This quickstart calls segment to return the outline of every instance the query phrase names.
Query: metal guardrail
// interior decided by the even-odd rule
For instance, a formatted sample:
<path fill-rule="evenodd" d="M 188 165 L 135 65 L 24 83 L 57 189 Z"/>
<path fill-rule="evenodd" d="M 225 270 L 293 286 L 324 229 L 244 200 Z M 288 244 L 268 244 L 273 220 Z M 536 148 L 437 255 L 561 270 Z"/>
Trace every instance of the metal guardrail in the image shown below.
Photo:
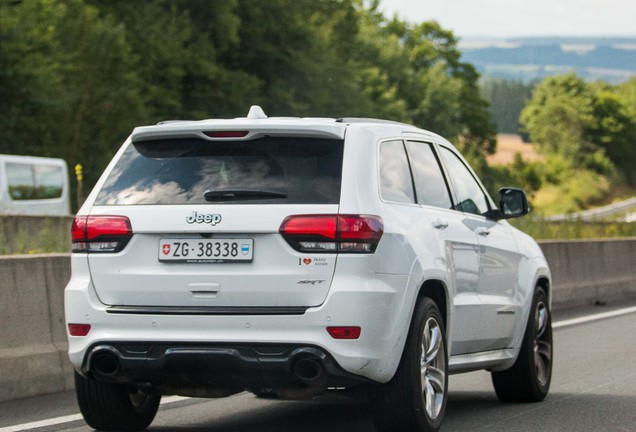
<path fill-rule="evenodd" d="M 573 220 L 592 221 L 608 217 L 617 214 L 625 213 L 634 208 L 636 208 L 636 196 L 627 200 L 616 203 L 595 209 L 572 213 L 545 217 L 545 220 L 555 222 Z M 636 221 L 636 213 L 630 213 L 620 220 L 623 222 L 632 222 Z"/>

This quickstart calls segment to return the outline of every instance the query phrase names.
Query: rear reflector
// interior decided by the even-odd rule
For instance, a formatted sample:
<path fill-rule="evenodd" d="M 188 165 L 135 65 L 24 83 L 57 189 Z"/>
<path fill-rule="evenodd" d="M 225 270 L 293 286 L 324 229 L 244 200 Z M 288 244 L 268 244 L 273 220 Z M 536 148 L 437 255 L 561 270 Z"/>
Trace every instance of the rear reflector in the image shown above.
<path fill-rule="evenodd" d="M 381 218 L 377 216 L 361 215 L 295 215 L 285 218 L 279 230 L 284 239 L 296 250 L 301 252 L 324 253 L 373 253 L 377 247 L 383 233 L 383 223 Z"/>
<path fill-rule="evenodd" d="M 244 137 L 248 135 L 249 131 L 204 131 L 203 133 L 208 136 L 212 138 L 240 138 Z"/>
<path fill-rule="evenodd" d="M 361 332 L 361 328 L 356 326 L 352 326 L 350 327 L 327 327 L 327 330 L 331 337 L 335 339 L 359 339 Z"/>
<path fill-rule="evenodd" d="M 132 236 L 133 233 L 130 221 L 126 216 L 105 216 L 98 215 L 94 216 L 78 216 L 74 219 L 71 232 L 72 240 L 72 252 L 106 253 L 119 252 L 124 248 Z"/>
<path fill-rule="evenodd" d="M 91 328 L 91 324 L 68 324 L 69 334 L 72 336 L 86 336 L 89 332 Z"/>

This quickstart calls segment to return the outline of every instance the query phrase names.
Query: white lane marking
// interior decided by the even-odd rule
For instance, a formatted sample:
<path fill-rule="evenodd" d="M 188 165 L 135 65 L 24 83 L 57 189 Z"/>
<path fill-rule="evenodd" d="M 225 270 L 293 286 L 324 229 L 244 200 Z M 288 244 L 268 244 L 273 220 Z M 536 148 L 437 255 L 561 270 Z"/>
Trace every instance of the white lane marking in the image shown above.
<path fill-rule="evenodd" d="M 82 419 L 82 417 L 79 413 L 78 414 L 65 416 L 39 421 L 12 426 L 0 428 L 0 432 L 15 432 L 39 428 L 49 426 L 57 425 L 77 421 Z"/>
<path fill-rule="evenodd" d="M 51 426 L 83 420 L 82 414 L 75 414 L 73 415 L 64 416 L 33 422 L 0 428 L 0 432 L 16 432 Z M 160 405 L 165 405 L 189 399 L 188 397 L 176 396 L 163 397 Z"/>
<path fill-rule="evenodd" d="M 636 312 L 636 306 L 602 313 L 594 314 L 572 319 L 564 320 L 553 323 L 552 327 L 557 328 L 566 327 L 578 324 L 586 323 L 608 318 L 620 316 Z"/>
<path fill-rule="evenodd" d="M 566 327 L 578 324 L 586 323 L 608 318 L 620 316 L 636 312 L 636 306 L 634 307 L 626 308 L 612 311 L 585 316 L 577 318 L 559 321 L 552 324 L 552 328 L 559 328 Z M 74 415 L 65 416 L 34 422 L 0 428 L 0 432 L 17 432 L 66 423 L 82 420 L 82 417 L 79 413 Z M 165 405 L 189 399 L 188 397 L 176 396 L 163 397 L 160 405 Z"/>

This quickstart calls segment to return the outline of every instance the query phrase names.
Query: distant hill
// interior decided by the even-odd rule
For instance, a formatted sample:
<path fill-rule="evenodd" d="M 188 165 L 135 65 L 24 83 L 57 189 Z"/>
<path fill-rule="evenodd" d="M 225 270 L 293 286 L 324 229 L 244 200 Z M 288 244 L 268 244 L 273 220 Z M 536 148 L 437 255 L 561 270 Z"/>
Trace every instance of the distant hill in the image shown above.
<path fill-rule="evenodd" d="M 602 80 L 612 83 L 622 82 L 636 75 L 636 37 L 628 38 L 561 38 L 542 37 L 536 38 L 487 39 L 469 38 L 461 41 L 459 45 L 463 53 L 462 60 L 474 64 L 482 75 L 527 82 L 548 76 L 573 71 L 587 80 Z"/>

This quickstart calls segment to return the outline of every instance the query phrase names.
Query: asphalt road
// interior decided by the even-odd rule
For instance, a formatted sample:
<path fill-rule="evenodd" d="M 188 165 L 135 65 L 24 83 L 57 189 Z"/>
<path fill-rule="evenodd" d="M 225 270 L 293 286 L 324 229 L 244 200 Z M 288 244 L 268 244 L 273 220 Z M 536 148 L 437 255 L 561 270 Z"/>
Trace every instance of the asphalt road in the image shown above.
<path fill-rule="evenodd" d="M 555 315 L 555 359 L 551 391 L 545 402 L 534 404 L 503 404 L 497 401 L 487 372 L 479 372 L 451 376 L 448 406 L 442 431 L 577 431 L 636 431 L 636 307 L 626 314 L 580 323 L 570 321 L 575 318 L 635 305 L 631 304 L 570 311 Z M 344 400 L 323 399 L 304 402 L 267 401 L 245 393 L 222 399 L 166 398 L 149 431 L 286 432 L 290 431 L 369 432 L 374 431 L 366 404 Z M 90 431 L 79 415 L 72 391 L 0 404 L 0 432 L 15 432 L 23 430 L 48 431 Z"/>

